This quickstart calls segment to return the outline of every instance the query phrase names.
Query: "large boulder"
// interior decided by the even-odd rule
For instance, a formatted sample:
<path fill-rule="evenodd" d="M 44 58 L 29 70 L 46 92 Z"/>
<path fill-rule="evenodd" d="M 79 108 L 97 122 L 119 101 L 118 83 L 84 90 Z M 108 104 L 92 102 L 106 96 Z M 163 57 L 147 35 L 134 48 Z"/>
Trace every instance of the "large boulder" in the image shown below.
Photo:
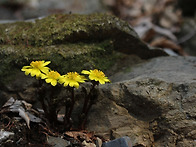
<path fill-rule="evenodd" d="M 175 146 L 179 147 L 196 146 L 196 81 L 195 77 L 196 69 L 196 57 L 159 57 L 144 63 L 139 64 L 134 67 L 131 67 L 131 71 L 121 72 L 110 78 L 115 82 L 100 87 L 99 98 L 96 104 L 92 107 L 87 127 L 89 130 L 97 132 L 99 134 L 111 139 L 127 135 L 132 139 L 133 146 Z"/>

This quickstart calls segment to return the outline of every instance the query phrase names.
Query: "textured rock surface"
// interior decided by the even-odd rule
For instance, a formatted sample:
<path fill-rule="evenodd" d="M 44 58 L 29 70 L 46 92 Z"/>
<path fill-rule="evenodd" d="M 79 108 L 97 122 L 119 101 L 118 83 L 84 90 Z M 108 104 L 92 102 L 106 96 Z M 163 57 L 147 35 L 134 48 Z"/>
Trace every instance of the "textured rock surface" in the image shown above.
<path fill-rule="evenodd" d="M 176 146 L 183 147 L 196 145 L 196 138 L 195 134 L 196 130 L 196 81 L 195 77 L 196 69 L 195 65 L 196 61 L 196 57 L 160 57 L 139 65 L 131 70 L 131 72 L 120 74 L 114 78 L 118 81 L 101 87 L 99 101 L 95 106 L 94 104 L 90 117 L 88 125 L 88 129 L 93 130 L 109 138 L 127 135 L 131 138 L 133 145 L 153 146 Z"/>

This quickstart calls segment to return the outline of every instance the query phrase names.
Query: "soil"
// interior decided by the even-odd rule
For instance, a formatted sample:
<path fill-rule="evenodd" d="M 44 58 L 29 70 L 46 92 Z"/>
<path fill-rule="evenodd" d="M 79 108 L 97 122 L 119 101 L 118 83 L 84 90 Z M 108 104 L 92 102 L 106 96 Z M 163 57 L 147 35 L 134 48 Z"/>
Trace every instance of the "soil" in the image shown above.
<path fill-rule="evenodd" d="M 10 113 L 0 113 L 0 131 L 6 131 L 14 133 L 14 135 L 10 135 L 9 138 L 7 138 L 2 141 L 1 135 L 0 138 L 0 146 L 3 147 L 11 147 L 15 146 L 24 147 L 50 147 L 55 146 L 48 143 L 47 138 L 48 136 L 53 137 L 56 139 L 54 140 L 50 140 L 54 143 L 59 144 L 63 146 L 67 146 L 64 144 L 60 144 L 62 143 L 61 141 L 64 140 L 64 142 L 68 142 L 66 144 L 68 144 L 67 147 L 82 147 L 83 145 L 82 146 L 83 141 L 85 141 L 90 144 L 96 144 L 96 142 L 97 138 L 98 138 L 105 142 L 106 140 L 99 136 L 94 135 L 94 132 L 89 132 L 85 130 L 73 130 L 61 132 L 58 132 L 58 130 L 54 130 L 53 128 L 49 128 L 44 122 L 37 123 L 31 122 L 30 125 L 30 130 L 28 127 L 25 121 L 25 120 L 20 118 L 17 113 L 8 112 Z M 60 141 L 57 139 L 61 138 L 63 140 Z"/>
<path fill-rule="evenodd" d="M 52 145 L 47 144 L 46 139 L 46 132 L 41 125 L 41 124 L 31 122 L 30 129 L 27 127 L 26 122 L 18 117 L 16 117 L 17 115 L 9 113 L 7 114 L 0 114 L 0 128 L 4 130 L 4 131 L 13 132 L 14 134 L 14 135 L 9 137 L 9 139 L 7 139 L 2 142 L 0 142 L 0 146 L 3 147 L 10 147 L 14 146 L 27 147 L 49 147 Z"/>

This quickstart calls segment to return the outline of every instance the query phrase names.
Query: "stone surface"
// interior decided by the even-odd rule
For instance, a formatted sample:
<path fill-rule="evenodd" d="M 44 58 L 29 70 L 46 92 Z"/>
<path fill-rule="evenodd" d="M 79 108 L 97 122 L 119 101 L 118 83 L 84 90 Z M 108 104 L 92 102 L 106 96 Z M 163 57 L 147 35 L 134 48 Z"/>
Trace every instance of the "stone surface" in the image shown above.
<path fill-rule="evenodd" d="M 59 137 L 47 136 L 47 143 L 53 147 L 63 147 L 70 146 L 70 142 Z"/>
<path fill-rule="evenodd" d="M 182 57 L 179 56 L 175 57 L 165 57 L 155 58 L 153 59 L 149 62 L 138 64 L 134 66 L 129 67 L 128 65 L 126 68 L 126 70 L 119 72 L 110 77 L 110 79 L 113 81 L 111 82 L 115 82 L 132 79 L 138 77 L 147 77 L 163 79 L 168 82 L 189 83 L 193 82 L 195 79 L 195 63 L 196 65 L 195 57 Z"/>
<path fill-rule="evenodd" d="M 102 147 L 132 147 L 131 142 L 129 137 L 125 136 L 124 137 L 118 138 L 109 142 L 103 143 Z"/>
<path fill-rule="evenodd" d="M 195 117 L 196 107 L 196 81 L 195 77 L 196 69 L 195 65 L 196 61 L 196 57 L 159 57 L 146 62 L 147 63 L 140 64 L 133 68 L 129 72 L 116 75 L 114 79 L 118 82 L 101 86 L 99 99 L 97 104 L 94 105 L 90 114 L 89 120 L 94 120 L 88 122 L 87 128 L 105 136 L 111 139 L 126 135 L 130 137 L 133 144 L 133 146 L 141 145 L 142 146 L 179 146 L 177 147 L 186 146 L 196 146 L 196 138 L 195 134 L 196 130 L 196 121 Z"/>

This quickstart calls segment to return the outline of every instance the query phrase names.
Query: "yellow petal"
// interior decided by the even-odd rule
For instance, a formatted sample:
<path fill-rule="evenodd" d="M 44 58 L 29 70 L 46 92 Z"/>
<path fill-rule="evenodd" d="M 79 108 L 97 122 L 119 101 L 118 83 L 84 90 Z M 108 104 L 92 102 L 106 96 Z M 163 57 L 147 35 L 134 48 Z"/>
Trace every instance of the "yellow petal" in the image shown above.
<path fill-rule="evenodd" d="M 69 84 L 69 86 L 78 88 L 79 86 L 78 82 L 74 81 L 71 81 Z"/>
<path fill-rule="evenodd" d="M 64 87 L 68 86 L 68 82 L 65 82 L 64 85 Z"/>
<path fill-rule="evenodd" d="M 52 81 L 52 79 L 46 79 L 46 81 L 45 79 L 46 83 L 51 83 Z"/>
<path fill-rule="evenodd" d="M 112 82 L 108 79 L 104 79 L 105 82 Z"/>
<path fill-rule="evenodd" d="M 43 66 L 45 66 L 51 63 L 51 61 L 45 61 L 47 62 L 43 61 L 41 61 L 46 63 L 43 63 Z"/>
<path fill-rule="evenodd" d="M 40 75 L 41 79 L 46 79 L 47 77 L 47 75 L 43 74 Z"/>
<path fill-rule="evenodd" d="M 86 74 L 90 74 L 90 72 L 86 70 L 82 70 L 82 72 L 80 73 Z"/>
<path fill-rule="evenodd" d="M 57 81 L 56 80 L 52 80 L 51 83 L 52 86 L 56 86 L 57 85 Z"/>
<path fill-rule="evenodd" d="M 75 86 L 73 87 L 79 88 L 79 84 L 80 83 L 76 82 L 71 83 L 74 85 L 71 87 Z"/>
<path fill-rule="evenodd" d="M 31 69 L 26 69 L 25 71 L 25 75 L 29 75 L 31 71 Z"/>
<path fill-rule="evenodd" d="M 23 66 L 21 70 L 24 71 L 22 70 L 32 67 L 30 66 Z"/>
<path fill-rule="evenodd" d="M 105 81 L 103 80 L 99 80 L 100 84 L 105 84 Z"/>

